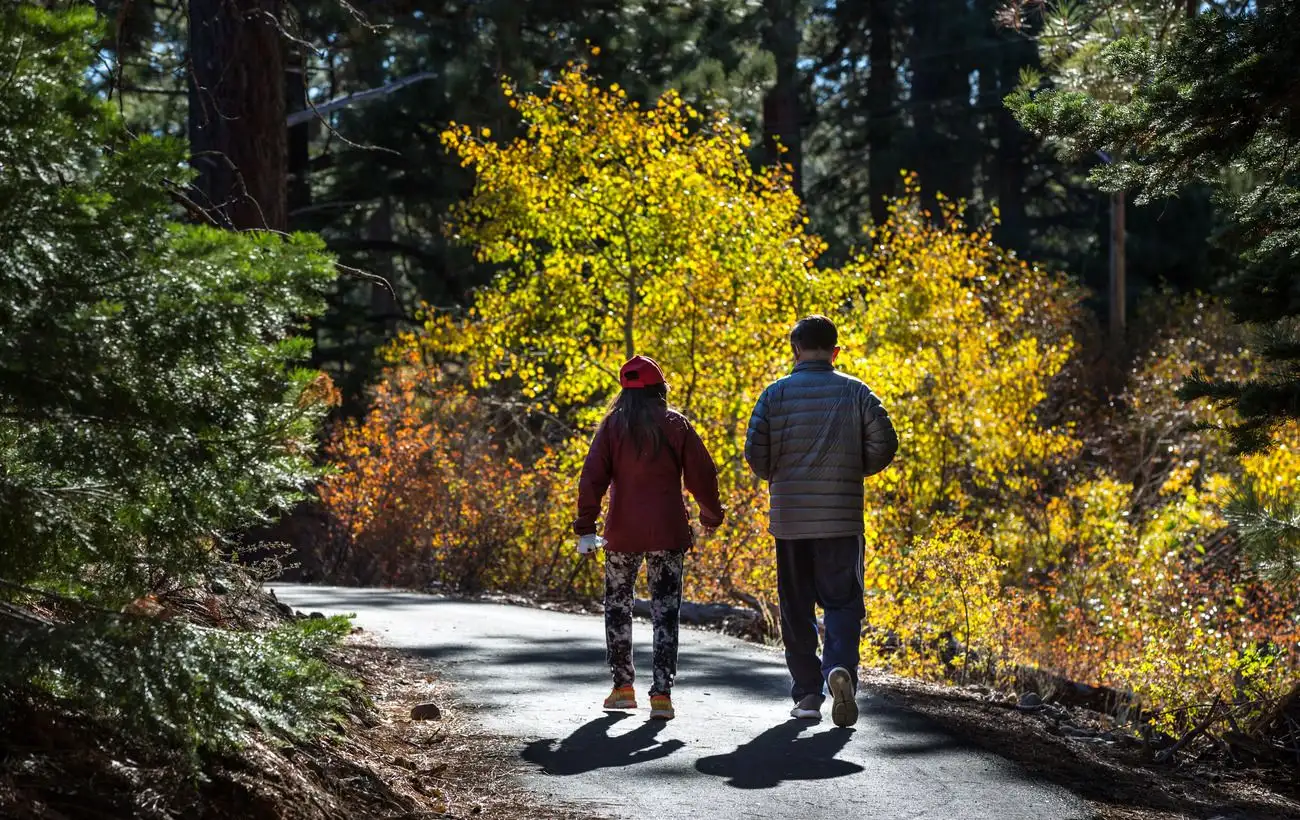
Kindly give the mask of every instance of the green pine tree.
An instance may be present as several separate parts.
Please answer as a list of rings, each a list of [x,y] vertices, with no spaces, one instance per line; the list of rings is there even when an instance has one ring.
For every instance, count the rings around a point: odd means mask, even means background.
[[[142,593],[157,576],[180,576],[206,567],[222,547],[222,535],[290,502],[311,474],[312,441],[322,414],[316,373],[299,368],[311,347],[294,328],[323,309],[323,294],[335,275],[317,237],[230,232],[177,222],[187,178],[185,145],[169,137],[132,136],[115,107],[82,90],[98,31],[92,10],[58,14],[11,3],[0,14],[0,510],[0,579],[11,584],[72,591],[109,603]]]
[[[48,713],[88,722],[105,749],[128,742],[148,766],[199,765],[207,752],[226,753],[257,731],[290,740],[325,732],[354,687],[321,657],[349,631],[344,618],[289,623],[261,633],[226,630],[119,610],[140,596],[196,587],[218,570],[227,534],[293,502],[315,472],[310,457],[330,386],[300,366],[311,346],[296,330],[324,308],[322,295],[334,277],[334,264],[316,237],[221,231],[209,226],[183,224],[187,147],[171,137],[132,135],[116,105],[83,89],[103,31],[88,5],[57,13],[35,4],[0,5],[0,659],[0,718]],[[6,753],[25,743],[25,718],[5,724]],[[27,605],[52,601],[55,618],[35,617]],[[85,799],[78,783],[56,802]]]
[[[1175,37],[1163,42],[1155,36],[1129,36],[1104,48],[1098,57],[1109,75],[1133,90],[1121,98],[1065,88],[1015,94],[1007,101],[1028,128],[1055,136],[1076,156],[1112,146],[1121,150],[1121,161],[1095,169],[1094,178],[1106,190],[1135,190],[1140,203],[1172,196],[1195,185],[1211,186],[1233,222],[1225,239],[1240,257],[1237,271],[1224,287],[1236,318],[1259,332],[1258,367],[1250,378],[1232,379],[1198,375],[1185,382],[1180,393],[1186,400],[1213,400],[1235,408],[1240,421],[1229,429],[1236,452],[1266,450],[1279,426],[1300,419],[1300,100],[1294,90],[1294,63],[1300,51],[1300,5],[1272,2],[1213,10],[1187,20]],[[1300,549],[1295,505],[1288,499],[1260,499],[1248,487],[1228,511],[1260,556]]]

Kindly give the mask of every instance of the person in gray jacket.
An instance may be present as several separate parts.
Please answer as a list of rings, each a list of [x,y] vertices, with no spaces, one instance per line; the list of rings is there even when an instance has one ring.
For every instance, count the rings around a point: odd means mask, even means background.
[[[756,475],[770,483],[770,532],[776,539],[778,592],[786,662],[792,677],[793,718],[819,720],[827,686],[832,696],[832,719],[841,728],[855,724],[858,716],[856,697],[860,631],[864,616],[864,478],[886,469],[898,449],[898,437],[880,400],[862,381],[835,370],[834,362],[839,353],[837,328],[827,317],[810,315],[797,323],[789,336],[796,364],[791,374],[770,384],[759,397],[748,426],[744,457]],[[817,603],[823,608],[825,631],[823,658],[818,657]]]

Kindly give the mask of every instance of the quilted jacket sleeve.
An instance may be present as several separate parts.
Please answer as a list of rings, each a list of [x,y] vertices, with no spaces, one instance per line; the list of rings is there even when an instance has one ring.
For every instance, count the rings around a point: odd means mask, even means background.
[[[769,388],[761,394],[751,415],[747,431],[744,453],[746,461],[755,475],[764,480],[770,480],[772,474],[771,455],[771,437],[769,415]]]
[[[879,398],[869,388],[863,387],[863,409],[862,413],[863,425],[863,472],[865,476],[871,476],[884,470],[893,461],[898,449],[898,438],[888,414]]]

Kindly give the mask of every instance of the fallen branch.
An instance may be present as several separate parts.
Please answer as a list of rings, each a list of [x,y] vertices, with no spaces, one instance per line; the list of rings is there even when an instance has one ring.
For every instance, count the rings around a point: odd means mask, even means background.
[[[682,623],[697,625],[715,625],[731,620],[750,622],[760,619],[762,615],[748,609],[742,609],[721,603],[705,604],[682,602],[679,612],[679,618]],[[652,613],[652,603],[645,599],[635,599],[633,608],[634,614],[640,617],[650,617]]]
[[[32,629],[53,626],[54,621],[22,607],[6,602],[0,601],[0,630],[13,626],[25,629]]]
[[[769,626],[780,623],[780,611],[778,606],[769,602],[762,601],[755,596],[738,589],[728,581],[723,590],[735,600],[744,604],[759,614]]]
[[[1233,749],[1247,752],[1258,758],[1268,758],[1276,756],[1278,749],[1274,746],[1243,733],[1234,731],[1223,732],[1222,739]]]
[[[1281,716],[1287,713],[1300,698],[1300,683],[1295,683],[1287,694],[1278,700],[1271,709],[1254,722],[1248,734],[1259,737],[1264,736],[1268,732]]]
[[[1220,698],[1216,697],[1203,719],[1173,745],[1159,752],[1155,757],[1155,763],[1167,763],[1174,759],[1177,753],[1198,737],[1206,732],[1217,717],[1220,705]]]

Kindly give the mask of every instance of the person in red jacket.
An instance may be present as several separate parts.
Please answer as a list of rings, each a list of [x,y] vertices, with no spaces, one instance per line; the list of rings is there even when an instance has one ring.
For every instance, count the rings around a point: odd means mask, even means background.
[[[700,523],[711,534],[724,520],[714,461],[689,421],[667,405],[668,386],[658,365],[649,357],[635,356],[620,368],[621,391],[594,435],[581,473],[577,517],[573,526],[581,553],[590,554],[603,545],[606,551],[604,604],[608,660],[613,678],[613,690],[603,705],[609,709],[635,709],[632,621],[634,584],[643,560],[647,567],[653,626],[653,683],[650,692],[652,718],[671,719],[674,715],[670,696],[676,670],[684,555],[695,542],[682,492],[683,482],[700,507]],[[603,539],[597,535],[597,521],[607,488],[610,498]]]

